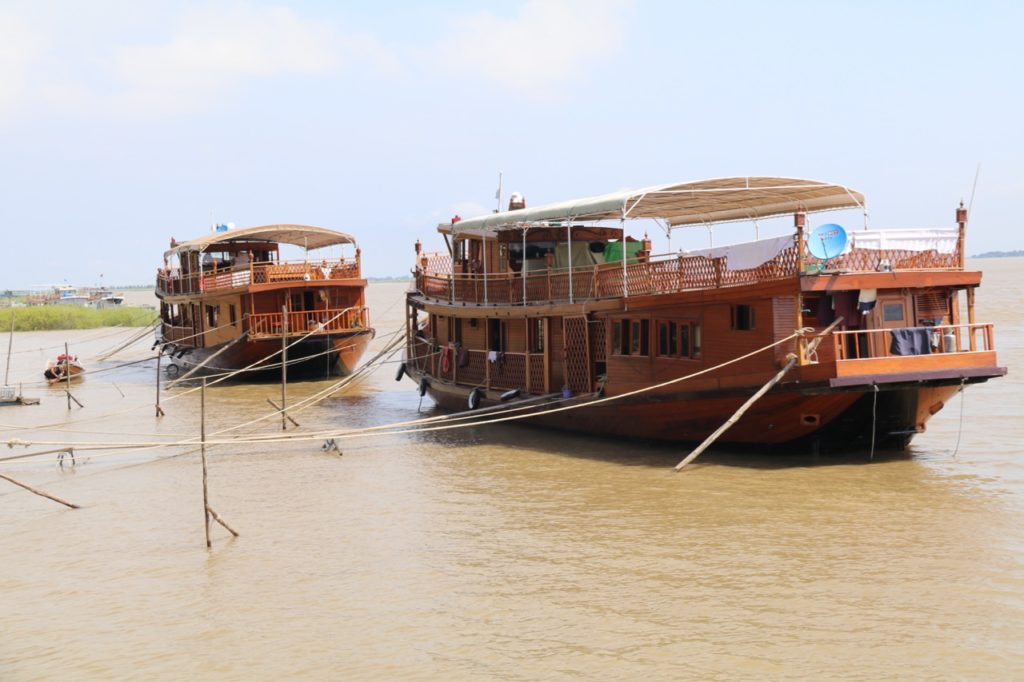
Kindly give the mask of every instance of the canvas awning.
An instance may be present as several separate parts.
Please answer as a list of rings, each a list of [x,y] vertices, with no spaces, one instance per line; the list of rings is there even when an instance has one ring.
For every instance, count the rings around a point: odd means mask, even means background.
[[[803,211],[809,212],[865,206],[863,195],[842,185],[812,180],[777,177],[732,177],[654,186],[523,209],[485,215],[463,220],[452,227],[458,233],[518,228],[522,225],[555,220],[610,220],[648,218],[660,219],[672,227],[765,218]]]
[[[353,235],[321,227],[285,224],[234,229],[210,234],[203,237],[180,243],[173,248],[165,252],[165,257],[171,254],[189,251],[203,251],[213,244],[235,241],[263,241],[290,244],[310,249],[314,249],[343,244],[357,244]]]

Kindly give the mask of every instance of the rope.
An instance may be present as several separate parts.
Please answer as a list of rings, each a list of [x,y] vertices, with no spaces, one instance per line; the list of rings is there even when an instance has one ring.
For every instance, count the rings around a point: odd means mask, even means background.
[[[380,435],[384,436],[454,429],[530,418],[542,414],[550,414],[597,405],[630,397],[676,384],[717,370],[729,365],[737,363],[808,333],[808,329],[803,329],[775,342],[709,368],[663,382],[620,394],[559,407],[541,412],[508,416],[502,416],[470,423],[451,424],[422,428],[391,430],[403,424],[396,424],[329,432],[332,438],[343,439]],[[304,434],[300,436],[283,436],[256,438],[242,438],[211,441],[207,439],[207,445],[252,444],[262,444],[278,442],[303,442],[323,439],[323,435]],[[194,440],[182,442],[112,442],[108,444],[115,447],[162,447],[193,444]],[[19,439],[10,439],[6,441],[7,446],[35,444],[46,445],[68,445],[63,441],[27,441]],[[415,425],[425,420],[416,420],[406,424]],[[103,444],[89,443],[94,446]],[[433,421],[437,418],[426,418]]]
[[[960,445],[963,428],[965,392],[966,377],[962,377],[959,391],[961,400],[960,405],[960,412],[958,432],[956,443],[953,453],[952,458],[956,459]]]
[[[53,426],[58,427],[65,427],[70,424],[86,422],[93,422],[125,414],[144,407],[153,407],[148,402],[119,411],[77,420],[54,423],[38,426],[24,426],[8,429],[7,431],[42,430],[49,430],[45,427]],[[208,387],[226,380],[231,377],[242,372],[247,371],[273,357],[282,353],[281,349],[276,349],[275,351],[243,368],[219,377],[213,381],[207,383]],[[202,386],[198,386],[170,396],[162,401],[165,403],[201,390]],[[314,330],[287,345],[287,349],[302,341],[318,330]],[[343,314],[349,309],[342,311],[330,321]],[[263,370],[262,366],[259,371]]]
[[[873,461],[873,458],[875,450],[876,436],[877,402],[879,390],[878,385],[873,383],[873,397],[872,418],[871,441],[869,460]]]

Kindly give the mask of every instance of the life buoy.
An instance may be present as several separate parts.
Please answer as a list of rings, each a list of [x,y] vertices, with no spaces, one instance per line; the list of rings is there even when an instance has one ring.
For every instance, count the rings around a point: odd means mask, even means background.
[[[449,372],[450,368],[450,350],[447,346],[441,349],[442,371],[445,375]]]
[[[481,397],[482,392],[480,388],[474,388],[470,393],[468,397],[468,408],[471,410],[475,410],[479,405]]]
[[[520,389],[513,389],[500,394],[500,401],[505,401],[513,399],[520,395]]]
[[[405,363],[403,361],[399,366],[395,378],[396,381],[401,381],[406,371]]]
[[[173,363],[171,363],[166,366],[165,373],[167,376],[172,378],[177,376],[180,372],[179,366]]]
[[[428,380],[425,377],[421,379],[419,386],[419,393],[420,397],[426,396],[425,395],[429,386]]]

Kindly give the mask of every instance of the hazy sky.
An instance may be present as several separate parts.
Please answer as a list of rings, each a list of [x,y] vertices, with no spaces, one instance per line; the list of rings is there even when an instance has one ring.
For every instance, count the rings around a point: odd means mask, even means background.
[[[497,172],[532,205],[645,185],[729,175],[781,175],[837,181],[866,193],[873,227],[952,226],[956,202],[969,199],[976,166],[981,165],[967,252],[1024,247],[1019,205],[1024,193],[1024,2],[693,2],[537,0],[497,2],[15,2],[0,0],[0,225],[3,231],[0,288],[66,281],[82,285],[150,283],[170,237],[185,240],[208,232],[210,219],[245,226],[279,222],[309,223],[353,232],[361,242],[367,276],[407,273],[418,236],[430,251],[443,248],[434,226],[457,212],[465,217],[493,209]],[[704,247],[706,231],[676,230],[673,246]]]

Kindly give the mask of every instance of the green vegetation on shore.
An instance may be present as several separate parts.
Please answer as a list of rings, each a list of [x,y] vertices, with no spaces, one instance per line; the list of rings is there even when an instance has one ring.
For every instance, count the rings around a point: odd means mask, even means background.
[[[972,258],[994,258],[1017,257],[1024,256],[1024,250],[1015,250],[1011,251],[992,251],[970,256]]]
[[[94,308],[66,305],[46,305],[0,309],[0,332],[5,332],[10,329],[12,311],[15,316],[15,331],[35,331],[69,329],[88,329],[102,327],[143,327],[152,324],[157,318],[157,313],[154,309],[136,307]]]

